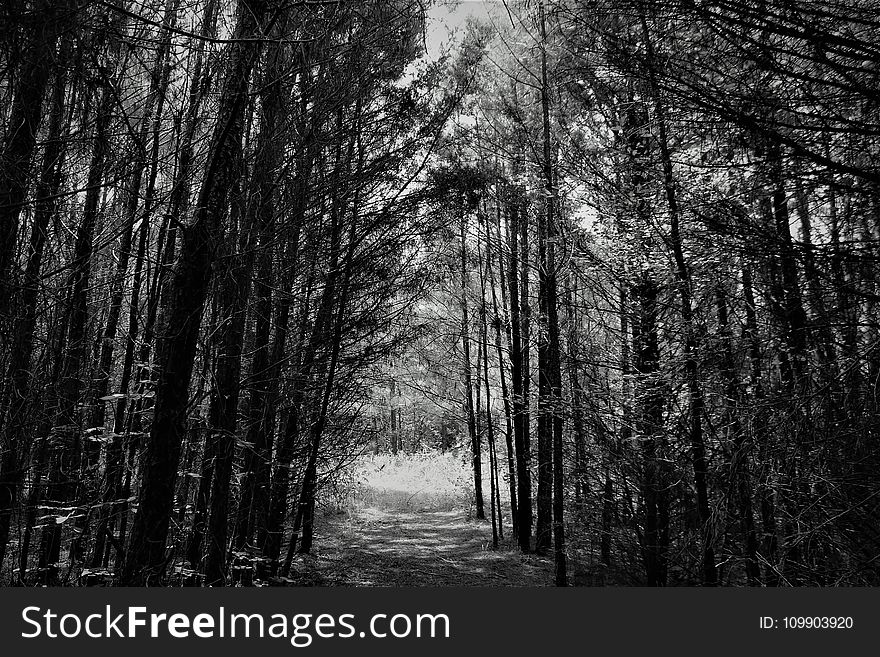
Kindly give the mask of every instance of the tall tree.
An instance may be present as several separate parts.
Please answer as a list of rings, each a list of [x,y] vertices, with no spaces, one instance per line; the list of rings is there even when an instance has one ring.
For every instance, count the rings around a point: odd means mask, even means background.
[[[234,37],[240,41],[230,45],[227,71],[211,143],[208,162],[192,222],[188,225],[175,273],[167,320],[167,334],[162,337],[153,421],[145,458],[144,481],[130,535],[122,581],[128,585],[144,584],[162,577],[166,562],[165,547],[182,440],[185,435],[185,422],[195,351],[203,308],[210,284],[217,245],[221,238],[227,196],[237,152],[240,148],[250,75],[260,48],[244,40],[262,35],[269,8],[265,2],[243,0],[238,5]]]

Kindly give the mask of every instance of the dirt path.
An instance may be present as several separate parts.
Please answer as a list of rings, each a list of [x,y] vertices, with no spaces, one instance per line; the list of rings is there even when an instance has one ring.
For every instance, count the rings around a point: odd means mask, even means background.
[[[355,514],[323,519],[323,531],[317,538],[316,560],[306,563],[300,563],[298,569],[309,571],[314,585],[390,586],[545,586],[552,583],[552,563],[548,560],[520,553],[508,543],[495,552],[491,545],[491,525],[484,521],[468,521],[462,511],[428,511],[418,512],[388,511],[366,507]]]

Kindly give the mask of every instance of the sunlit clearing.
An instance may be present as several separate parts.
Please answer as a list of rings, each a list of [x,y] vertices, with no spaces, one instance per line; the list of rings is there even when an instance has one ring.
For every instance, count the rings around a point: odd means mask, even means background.
[[[425,452],[412,455],[380,455],[363,457],[353,466],[356,482],[352,500],[354,509],[375,508],[383,510],[418,511],[445,511],[466,510],[470,503],[469,472],[461,458],[451,453]]]

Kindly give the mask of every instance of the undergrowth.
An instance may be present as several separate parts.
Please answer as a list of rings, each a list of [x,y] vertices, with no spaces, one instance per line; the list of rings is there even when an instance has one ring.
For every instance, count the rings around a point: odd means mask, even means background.
[[[413,454],[383,455],[369,455],[361,458],[352,467],[352,487],[348,497],[349,510],[356,511],[365,508],[375,508],[388,511],[449,511],[465,509],[469,506],[472,495],[469,485],[468,471],[460,458],[453,454],[429,451]]]

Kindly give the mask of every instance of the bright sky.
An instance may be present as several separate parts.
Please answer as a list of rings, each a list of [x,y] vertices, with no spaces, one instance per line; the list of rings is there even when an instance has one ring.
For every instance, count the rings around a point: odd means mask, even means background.
[[[498,17],[498,11],[504,12],[503,0],[440,0],[428,10],[428,21],[426,37],[427,52],[429,59],[436,59],[444,45],[448,45],[451,40],[457,40],[460,36],[468,17],[474,17],[478,19],[486,19],[492,16]]]

